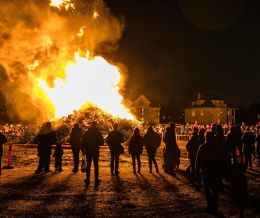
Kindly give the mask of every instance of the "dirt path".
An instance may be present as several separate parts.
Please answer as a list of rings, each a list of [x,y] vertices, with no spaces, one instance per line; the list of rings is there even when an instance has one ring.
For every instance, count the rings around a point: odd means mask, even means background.
[[[83,182],[85,175],[80,172],[74,175],[71,171],[72,158],[69,150],[65,151],[63,173],[51,173],[35,175],[33,173],[37,165],[37,158],[35,154],[35,148],[26,148],[15,147],[14,151],[16,158],[16,167],[12,170],[4,170],[3,174],[0,178],[0,217],[82,217],[86,216],[109,217],[190,217],[214,217],[204,212],[205,202],[202,190],[198,190],[193,186],[182,172],[178,172],[175,178],[166,174],[161,170],[160,174],[149,174],[147,158],[145,154],[142,157],[142,174],[132,174],[131,158],[126,154],[121,157],[120,168],[120,177],[111,176],[109,168],[109,152],[107,148],[102,148],[100,158],[100,172],[101,184],[97,187],[94,186],[93,182],[86,188]],[[251,194],[251,202],[246,212],[248,217],[260,217],[259,205],[259,178],[250,176],[249,181],[250,190],[254,190]],[[228,217],[238,217],[238,209],[233,205],[231,205],[227,194],[220,195],[220,211]],[[187,163],[186,155],[183,155],[181,168],[184,169]],[[161,148],[158,153],[159,166],[163,165],[161,158],[162,154]]]

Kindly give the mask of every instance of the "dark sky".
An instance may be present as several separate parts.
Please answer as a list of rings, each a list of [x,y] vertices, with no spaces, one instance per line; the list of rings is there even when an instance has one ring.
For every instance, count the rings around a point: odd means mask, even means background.
[[[260,101],[260,17],[260,6],[257,0],[182,0],[106,0],[107,5],[116,16],[124,18],[126,25],[123,37],[119,43],[119,49],[108,55],[115,61],[122,62],[128,69],[129,76],[127,84],[127,92],[133,94],[143,93],[164,105],[182,107],[195,97],[197,92],[201,92],[205,95],[210,94],[216,95],[225,99],[238,106],[246,107],[253,103]]]

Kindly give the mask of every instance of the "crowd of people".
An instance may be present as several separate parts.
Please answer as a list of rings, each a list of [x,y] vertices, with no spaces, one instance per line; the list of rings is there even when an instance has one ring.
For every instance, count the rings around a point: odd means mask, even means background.
[[[214,213],[218,213],[218,194],[222,187],[222,183],[223,179],[230,181],[234,196],[241,211],[241,218],[243,215],[244,207],[246,203],[247,187],[245,173],[248,168],[252,168],[253,164],[253,158],[257,160],[258,167],[259,165],[260,149],[260,125],[252,127],[243,125],[239,126],[228,126],[228,131],[226,130],[227,126],[213,124],[205,126],[194,124],[192,127],[192,134],[186,145],[188,156],[190,163],[186,171],[192,181],[203,184],[205,197],[207,204],[207,211]],[[164,142],[163,154],[164,162],[163,166],[164,172],[174,176],[180,164],[180,150],[176,140],[176,134],[179,128],[176,124],[151,126],[145,125],[140,125],[135,128],[131,136],[128,140],[122,131],[120,131],[118,123],[110,123],[113,128],[104,136],[99,124],[95,119],[87,128],[83,127],[83,123],[75,122],[69,133],[68,141],[71,146],[74,162],[72,172],[77,173],[79,169],[79,162],[80,151],[86,158],[86,175],[85,182],[87,186],[90,182],[90,174],[92,160],[94,164],[94,176],[96,185],[100,184],[99,171],[99,150],[101,145],[108,144],[110,151],[110,165],[111,175],[119,176],[119,163],[120,156],[124,151],[123,143],[128,142],[128,151],[132,158],[133,173],[141,173],[141,156],[144,147],[147,153],[149,165],[149,171],[151,174],[154,166],[156,173],[159,173],[159,169],[156,159],[156,152],[160,145]],[[51,122],[46,122],[39,130],[35,138],[38,145],[38,151],[39,163],[35,173],[50,172],[50,164],[52,149],[52,145],[56,145],[53,157],[55,157],[55,172],[62,172],[62,161],[63,151],[61,138],[57,137],[57,131],[52,126]],[[1,130],[0,139],[0,158],[4,150],[2,145],[9,140]]]

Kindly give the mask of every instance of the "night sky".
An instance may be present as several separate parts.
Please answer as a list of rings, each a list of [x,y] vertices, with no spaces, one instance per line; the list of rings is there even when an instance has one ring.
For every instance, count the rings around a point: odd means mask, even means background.
[[[163,0],[119,0],[105,0],[107,5],[115,16],[125,20],[125,30],[123,36],[119,42],[117,51],[107,54],[113,61],[124,63],[128,70],[128,76],[126,94],[133,96],[143,93],[154,100],[166,106],[183,107],[195,98],[197,92],[218,96],[237,106],[247,107],[252,103],[260,101],[259,85],[260,81],[260,6],[257,0],[210,0]]]

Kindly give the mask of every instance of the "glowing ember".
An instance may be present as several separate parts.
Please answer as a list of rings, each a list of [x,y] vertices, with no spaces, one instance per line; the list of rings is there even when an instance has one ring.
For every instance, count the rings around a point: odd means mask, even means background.
[[[55,111],[56,118],[62,117],[72,113],[74,110],[78,110],[84,106],[89,105],[96,106],[107,112],[113,116],[122,118],[133,119],[133,118],[129,111],[122,103],[123,98],[119,93],[119,86],[121,75],[118,68],[108,63],[106,60],[99,56],[97,56],[91,59],[90,58],[80,57],[76,52],[75,58],[75,62],[68,63],[66,67],[66,75],[65,79],[57,78],[54,81],[54,88],[48,86],[45,80],[39,78],[35,90],[38,90],[36,94],[42,99],[45,94],[47,99],[50,99],[52,105]]]
[[[99,17],[99,15],[97,11],[96,10],[93,14],[93,19],[95,19]]]
[[[53,7],[57,7],[55,8],[61,9],[63,6],[67,11],[69,8],[73,8],[74,9],[75,8],[74,4],[69,1],[71,0],[51,0],[50,2],[50,6]]]

